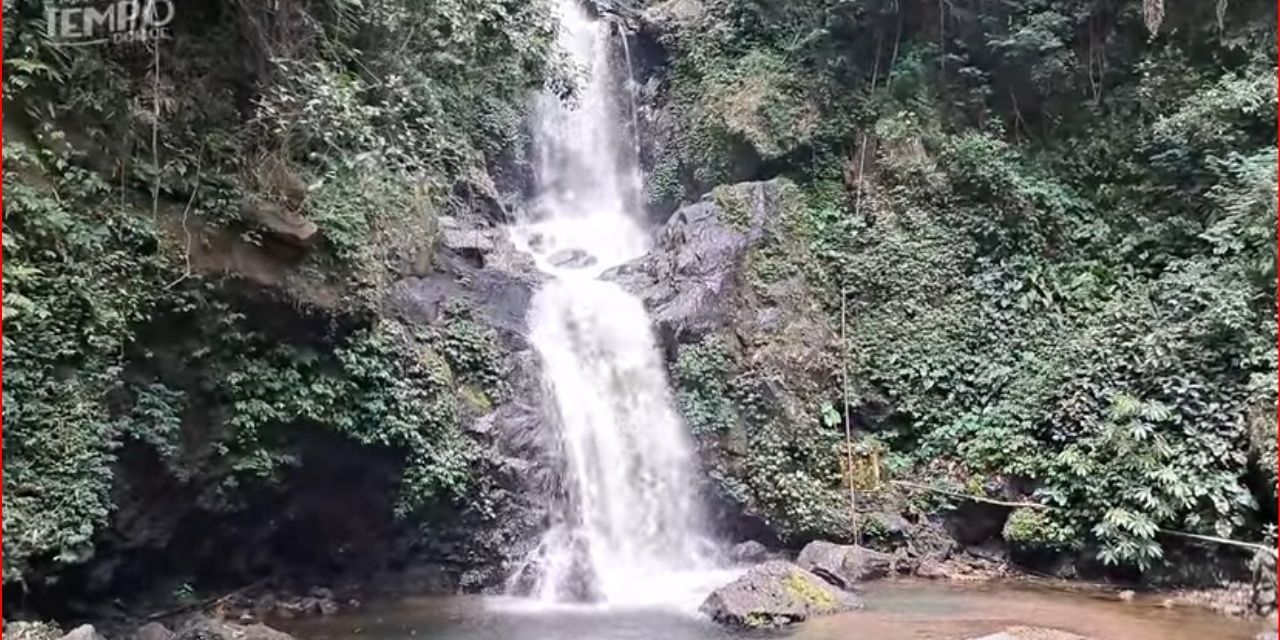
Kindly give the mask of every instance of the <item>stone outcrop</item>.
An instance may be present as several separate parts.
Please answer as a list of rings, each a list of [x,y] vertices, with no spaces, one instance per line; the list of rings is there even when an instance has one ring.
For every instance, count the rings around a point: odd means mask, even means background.
[[[972,640],[1092,640],[1085,637],[1053,629],[1034,627],[1020,627],[1010,628],[998,633],[971,639]]]
[[[61,640],[105,640],[103,636],[96,630],[93,625],[85,624],[75,628],[63,636]]]
[[[720,222],[721,209],[711,200],[705,199],[677,211],[662,231],[658,244],[649,256],[614,269],[605,275],[644,300],[655,323],[666,337],[680,341],[685,341],[705,334],[727,323],[731,311],[726,303],[734,292],[740,262],[748,247],[749,236],[728,227]]]
[[[772,561],[754,567],[736,580],[712,592],[701,606],[700,611],[719,623],[734,627],[756,628],[779,627],[801,622],[816,616],[831,614],[858,608],[858,604],[852,595],[834,588],[815,575],[790,563],[779,561]]]
[[[158,622],[152,622],[144,625],[138,629],[133,633],[133,640],[173,640],[174,634],[168,627]]]
[[[709,349],[723,353],[729,365],[711,385],[725,390],[707,402],[725,409],[716,414],[721,424],[695,430],[704,464],[718,483],[708,487],[715,518],[729,537],[775,542],[802,531],[808,536],[842,539],[850,535],[846,501],[836,485],[824,481],[839,464],[829,447],[815,447],[823,425],[819,410],[836,393],[838,343],[822,301],[829,293],[822,290],[804,234],[803,196],[793,183],[781,179],[722,186],[700,201],[678,209],[659,232],[649,255],[611,270],[603,275],[643,299],[669,360],[678,360],[683,352]],[[772,449],[786,459],[753,467],[784,470],[808,503],[798,507],[775,493],[780,478],[747,471],[753,455]],[[673,381],[683,406],[697,382],[676,376]],[[798,449],[784,451],[774,443],[781,440],[798,443]],[[744,398],[755,398],[764,413],[742,403]]]
[[[734,545],[729,552],[729,557],[730,561],[741,564],[761,562],[768,558],[769,553],[767,548],[762,543],[752,540]]]
[[[502,228],[479,226],[473,221],[444,217],[439,220],[440,229],[432,270],[425,275],[405,277],[393,284],[387,300],[391,310],[414,322],[429,324],[437,322],[450,304],[464,304],[476,309],[484,322],[498,330],[506,340],[518,345],[524,342],[525,314],[534,291],[543,278],[531,258],[517,249]]]
[[[834,337],[825,315],[799,269],[811,260],[795,228],[794,209],[801,205],[797,188],[789,181],[778,179],[765,182],[748,182],[720,188],[712,194],[675,212],[659,233],[654,249],[645,257],[613,269],[604,275],[642,299],[664,338],[676,342],[692,342],[714,331],[729,329],[755,344],[777,343],[777,338],[791,339],[768,353],[771,358],[786,358],[795,364],[821,362],[821,349],[831,346]]]
[[[814,541],[805,546],[797,560],[797,565],[814,573],[833,585],[843,589],[851,589],[859,582],[881,579],[898,572],[900,564],[896,556],[853,545],[840,545],[823,541]]]
[[[174,640],[294,640],[293,636],[262,624],[241,625],[224,622],[210,618],[198,618],[183,626],[174,636]]]

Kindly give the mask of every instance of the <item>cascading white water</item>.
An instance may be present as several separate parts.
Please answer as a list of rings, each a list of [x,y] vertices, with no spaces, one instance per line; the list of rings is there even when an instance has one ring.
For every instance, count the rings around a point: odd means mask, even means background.
[[[546,533],[536,558],[531,559],[533,597],[549,602],[590,601],[612,605],[652,605],[684,600],[706,580],[711,566],[696,493],[695,460],[689,435],[673,404],[662,359],[642,303],[613,283],[597,279],[604,270],[644,254],[649,238],[635,218],[640,180],[632,146],[619,144],[620,120],[612,93],[618,79],[612,76],[607,25],[590,18],[574,0],[561,1],[560,43],[580,68],[581,77],[576,98],[567,102],[549,93],[538,98],[534,124],[539,192],[525,218],[511,228],[512,237],[553,278],[535,295],[528,318],[532,342],[543,360],[545,380],[552,393],[566,464],[567,501],[561,521]]]

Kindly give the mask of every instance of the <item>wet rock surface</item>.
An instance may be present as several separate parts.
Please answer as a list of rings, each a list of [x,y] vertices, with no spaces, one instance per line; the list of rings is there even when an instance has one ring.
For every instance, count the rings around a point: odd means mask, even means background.
[[[770,561],[752,568],[736,580],[712,592],[701,606],[700,611],[719,623],[732,627],[755,628],[779,627],[802,622],[816,616],[831,614],[858,608],[859,604],[852,595],[833,587],[814,574],[788,562]]]
[[[768,556],[769,552],[766,546],[759,542],[753,540],[744,542],[734,545],[729,552],[729,557],[730,561],[743,564],[760,562],[765,560]]]
[[[896,556],[853,545],[840,545],[823,541],[814,541],[805,546],[797,560],[797,565],[812,572],[833,585],[843,589],[851,589],[860,582],[885,578],[899,571],[900,561]]]
[[[152,622],[144,625],[135,631],[132,636],[133,640],[173,640],[174,634],[170,629],[163,624],[158,622]]]
[[[548,257],[548,262],[557,268],[578,269],[588,268],[598,263],[597,258],[586,251],[578,248],[562,249]]]
[[[654,322],[665,336],[684,341],[706,334],[727,322],[730,310],[725,303],[734,291],[738,266],[748,246],[748,235],[721,224],[719,207],[709,198],[676,211],[663,229],[654,250],[648,256],[608,271],[603,278],[615,281],[645,302]]]
[[[180,628],[174,636],[174,640],[294,640],[293,636],[262,624],[241,625],[225,622],[211,618],[200,617],[190,621]]]

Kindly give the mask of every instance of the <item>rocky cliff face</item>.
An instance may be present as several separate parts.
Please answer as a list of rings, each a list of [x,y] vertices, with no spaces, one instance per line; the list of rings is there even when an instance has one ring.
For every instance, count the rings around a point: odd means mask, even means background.
[[[539,277],[532,263],[510,244],[491,207],[470,204],[435,220],[433,234],[372,298],[352,303],[352,293],[313,277],[302,287],[295,264],[297,246],[280,255],[271,243],[254,247],[233,238],[200,237],[193,276],[216,279],[218,300],[243,324],[231,324],[225,332],[252,332],[296,354],[350,350],[352,336],[375,335],[390,326],[393,341],[413,345],[417,336],[429,336],[417,356],[443,376],[438,415],[421,415],[423,432],[442,424],[447,432],[428,436],[460,439],[469,475],[463,493],[435,497],[406,513],[401,503],[415,454],[390,436],[392,425],[352,425],[360,437],[335,431],[320,408],[306,410],[289,419],[286,400],[261,397],[277,420],[287,420],[252,449],[239,450],[232,424],[252,408],[209,377],[240,375],[238,366],[213,356],[191,356],[206,347],[205,320],[174,315],[157,318],[157,329],[139,334],[152,355],[145,368],[129,372],[130,377],[158,379],[185,394],[174,450],[162,457],[148,441],[128,440],[114,460],[110,519],[94,538],[92,554],[68,569],[33,564],[26,585],[6,585],[24,609],[56,615],[100,615],[81,608],[84,604],[119,599],[132,610],[158,606],[183,589],[218,590],[248,585],[304,594],[313,585],[363,585],[369,588],[417,593],[483,590],[500,584],[513,563],[526,555],[542,528],[559,458],[546,438],[538,360],[525,339],[525,312]],[[255,384],[297,386],[298,380],[269,378],[297,373],[289,368],[263,371]],[[255,478],[242,470],[258,455],[270,456],[270,477]],[[392,380],[371,383],[370,389],[392,389]],[[455,335],[458,318],[465,318],[466,332]],[[320,370],[319,381],[339,372]]]
[[[823,536],[842,538],[848,536],[846,506],[838,489],[841,475],[837,450],[841,436],[829,413],[839,375],[834,357],[836,334],[820,301],[798,219],[792,214],[800,196],[793,184],[781,179],[722,186],[696,203],[680,208],[660,231],[651,255],[605,274],[644,300],[671,361],[680,405],[700,446],[711,494],[730,535],[793,539]]]

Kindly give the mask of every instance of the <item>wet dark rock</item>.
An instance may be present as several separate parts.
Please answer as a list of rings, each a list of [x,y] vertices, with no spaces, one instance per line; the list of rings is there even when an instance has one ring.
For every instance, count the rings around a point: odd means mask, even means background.
[[[768,555],[768,550],[764,545],[756,541],[752,540],[743,542],[733,546],[730,550],[729,557],[732,562],[739,563],[752,563],[764,561]]]
[[[788,562],[771,561],[752,568],[736,580],[712,592],[700,607],[700,611],[719,623],[731,626],[750,628],[780,627],[804,621],[816,616],[831,614],[858,608],[859,604],[852,595],[833,587],[814,574]]]
[[[971,556],[978,559],[997,564],[1004,564],[1010,561],[1008,550],[1004,544],[1000,542],[992,540],[979,545],[972,546],[965,548],[965,552]]]
[[[560,268],[579,269],[588,268],[598,263],[597,258],[582,249],[576,248],[571,248],[558,251],[550,256],[547,260],[554,266]]]
[[[978,545],[1000,537],[1011,510],[1010,507],[969,501],[962,504],[947,514],[945,524],[948,532],[954,540],[963,545]]]
[[[391,311],[412,322],[431,324],[438,322],[450,305],[466,305],[476,312],[480,321],[496,329],[508,344],[520,346],[527,331],[525,318],[533,293],[544,278],[531,257],[523,253],[512,243],[505,230],[494,227],[476,227],[465,221],[443,216],[440,220],[440,238],[433,271],[427,275],[402,278],[391,286],[387,301]]]
[[[884,578],[897,571],[898,560],[896,556],[875,551],[854,545],[840,545],[823,541],[814,541],[805,546],[796,562],[800,567],[811,571],[833,585],[843,589],[851,589],[860,582]]]
[[[339,611],[339,605],[331,599],[320,598],[322,599],[317,599],[314,605],[315,610],[319,615],[326,616],[336,615]]]
[[[931,559],[921,560],[917,566],[914,573],[917,577],[929,579],[945,579],[949,576],[947,567],[944,561]]]
[[[257,618],[262,619],[274,614],[279,604],[275,595],[268,593],[254,599],[250,606],[251,611]]]
[[[644,258],[610,270],[603,277],[616,282],[645,301],[653,320],[664,334],[681,341],[694,339],[726,324],[729,312],[727,301],[733,292],[739,262],[747,250],[748,236],[721,224],[718,206],[709,198],[678,210],[666,225],[653,252]]]
[[[396,586],[395,591],[410,594],[450,594],[457,591],[458,583],[457,575],[447,567],[439,563],[423,563],[412,565],[394,577],[388,576],[379,579],[385,581],[395,581]]]
[[[892,540],[901,540],[906,538],[911,532],[913,528],[911,523],[900,514],[882,511],[870,514],[869,520],[875,523],[882,537]]]
[[[156,622],[152,622],[144,625],[134,632],[133,636],[133,640],[173,640],[175,634],[163,624]]]

